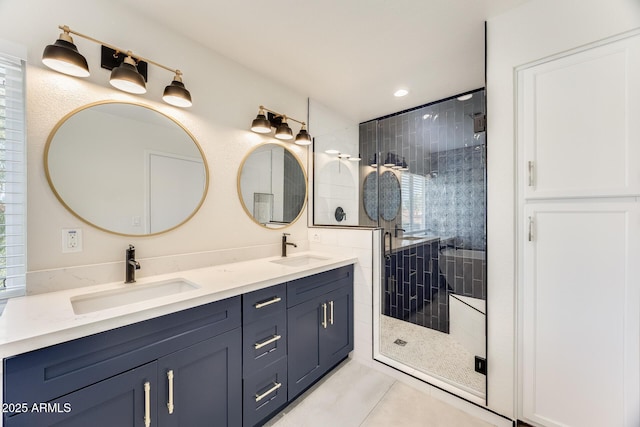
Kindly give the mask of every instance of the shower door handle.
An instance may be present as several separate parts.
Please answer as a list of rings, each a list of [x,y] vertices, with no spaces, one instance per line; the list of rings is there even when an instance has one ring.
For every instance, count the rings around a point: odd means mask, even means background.
[[[393,250],[392,237],[392,236],[390,232],[385,232],[384,236],[385,244],[386,242],[387,235],[389,237],[389,241],[388,252],[386,252],[385,257],[385,258],[388,262],[391,258],[391,254]]]

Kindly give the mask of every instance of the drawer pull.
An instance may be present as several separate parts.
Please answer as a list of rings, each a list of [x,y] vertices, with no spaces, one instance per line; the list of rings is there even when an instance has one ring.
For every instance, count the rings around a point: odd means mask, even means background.
[[[273,336],[265,341],[259,343],[255,343],[254,347],[256,348],[254,349],[259,349],[265,346],[277,341],[281,339],[283,337],[280,335],[273,335]]]
[[[264,307],[281,301],[281,298],[279,297],[274,297],[273,299],[266,301],[254,304],[254,307],[257,309],[263,308]]]
[[[280,383],[274,383],[273,387],[272,387],[268,390],[262,394],[258,395],[257,393],[255,396],[255,401],[258,402],[281,387],[283,385]]]
[[[323,310],[323,318],[322,325],[325,330],[327,327],[327,304],[325,303],[322,304]]]
[[[168,412],[169,414],[173,414],[174,409],[174,405],[173,386],[174,374],[173,370],[169,370],[167,373],[168,385],[168,400],[167,404]]]
[[[144,392],[145,412],[144,419],[145,427],[150,427],[151,423],[150,406],[150,395],[151,387],[149,382],[145,382],[144,385]]]
[[[334,323],[334,301],[330,301],[329,303],[330,307],[330,325],[333,325]]]

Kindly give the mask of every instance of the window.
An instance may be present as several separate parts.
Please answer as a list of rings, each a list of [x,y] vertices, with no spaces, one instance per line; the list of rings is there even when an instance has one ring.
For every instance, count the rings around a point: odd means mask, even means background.
[[[26,264],[25,260],[26,248],[26,184],[25,115],[24,77],[24,62],[19,59],[0,52],[0,307],[4,306],[7,298],[24,295],[26,280]]]
[[[424,232],[426,227],[425,222],[425,210],[426,206],[425,193],[425,177],[417,174],[405,172],[401,176],[402,213],[402,227],[406,233],[413,232]]]

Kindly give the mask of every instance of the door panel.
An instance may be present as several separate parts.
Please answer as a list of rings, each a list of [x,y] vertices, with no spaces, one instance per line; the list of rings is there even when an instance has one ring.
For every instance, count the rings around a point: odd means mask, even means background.
[[[523,146],[523,164],[525,171],[531,161],[532,171],[522,180],[523,194],[528,198],[640,195],[640,147],[635,117],[640,117],[640,57],[640,35],[572,54],[519,71],[519,87],[518,134]]]
[[[31,412],[15,416],[5,420],[5,427],[44,427],[53,426],[78,427],[111,427],[115,426],[124,427],[144,427],[145,405],[145,397],[144,384],[148,382],[150,386],[149,397],[151,421],[152,425],[156,425],[155,415],[157,406],[156,391],[156,362],[152,362],[95,384],[52,401],[48,411],[42,412]]]
[[[332,292],[326,295],[328,307],[328,321],[327,328],[321,328],[321,362],[328,368],[334,365],[344,358],[353,348],[353,324],[349,320],[353,315],[353,297],[350,288],[346,287]]]
[[[638,261],[640,257],[638,238],[640,234],[640,209],[638,203],[624,203],[533,204],[526,207],[525,216],[532,221],[530,229],[524,230],[532,239],[524,243],[523,255],[522,336],[522,408],[525,419],[547,426],[635,426],[640,419],[638,411],[639,357],[640,290]]]
[[[215,425],[232,427],[241,425],[241,380],[242,376],[241,365],[241,329],[236,329],[171,354],[158,360],[158,371],[160,392],[159,407],[159,427],[175,426],[194,426]],[[173,371],[173,394],[174,404],[173,413],[169,413],[167,405],[169,398],[169,381],[167,375],[168,371]]]
[[[293,307],[288,310],[287,328],[288,334],[288,383],[290,400],[315,381],[321,374],[320,334],[321,314],[321,305],[324,301],[324,297],[319,297]]]

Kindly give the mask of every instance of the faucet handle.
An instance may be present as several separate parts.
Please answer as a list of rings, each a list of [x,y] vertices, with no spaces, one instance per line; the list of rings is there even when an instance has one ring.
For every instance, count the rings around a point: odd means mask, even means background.
[[[282,235],[284,236],[288,236],[291,234],[289,233],[284,233],[283,231]]]

